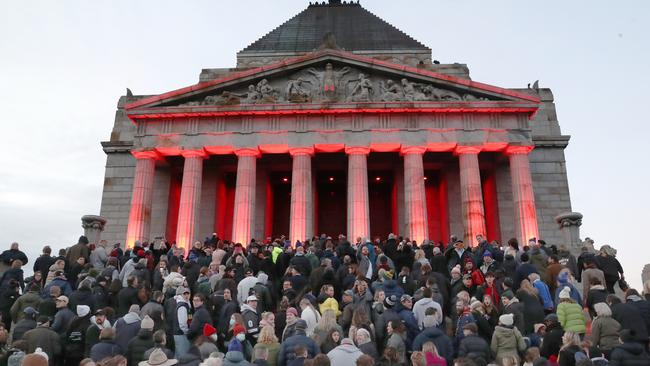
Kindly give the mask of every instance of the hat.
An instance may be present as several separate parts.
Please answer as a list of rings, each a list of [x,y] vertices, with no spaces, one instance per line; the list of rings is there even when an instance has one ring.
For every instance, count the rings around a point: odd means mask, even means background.
[[[478,328],[476,324],[474,323],[468,323],[463,326],[463,330],[469,330],[473,333],[475,334],[478,333]]]
[[[203,334],[204,336],[209,337],[217,333],[217,331],[215,327],[208,323],[205,323],[203,329]]]
[[[484,305],[479,301],[477,300],[470,302],[470,308],[472,311],[476,310]]]
[[[257,296],[253,295],[251,295],[247,297],[246,302],[254,301],[258,301],[258,300]]]
[[[305,331],[307,328],[307,324],[305,320],[301,319],[300,319],[296,321],[295,326],[295,328],[298,332],[298,330]]]
[[[460,265],[458,265],[454,266],[451,270],[451,274],[457,273],[458,274],[462,273],[461,272],[461,270]]]
[[[89,241],[87,237],[82,235],[82,236],[79,237],[78,243],[81,244],[88,244],[89,242]]]
[[[25,314],[30,316],[34,315],[38,315],[40,313],[37,310],[30,306],[27,306],[23,311]]]
[[[544,319],[544,321],[552,321],[556,322],[559,321],[557,314],[553,313],[549,313],[551,314],[546,315]]]
[[[405,294],[401,296],[400,301],[401,302],[408,301],[412,301],[412,297],[410,295],[406,294]]]
[[[236,351],[239,352],[243,352],[243,348],[241,343],[238,339],[234,338],[233,338],[228,345],[228,352],[232,352]]]
[[[140,328],[146,330],[153,330],[154,326],[154,322],[152,318],[151,318],[147,315],[145,315],[141,322]]]
[[[398,302],[396,295],[390,295],[384,299],[384,306],[391,308]]]
[[[483,257],[492,257],[492,253],[488,250],[487,250],[483,253]]]
[[[570,293],[571,295],[571,291],[569,287],[567,286],[566,286],[560,291],[559,295],[559,299],[567,299],[571,298]]]
[[[292,314],[296,317],[298,316],[298,312],[296,308],[292,307],[289,307],[286,311],[287,314],[291,313]]]
[[[235,336],[238,334],[242,333],[246,333],[246,331],[245,327],[238,323],[234,325],[232,331],[233,332],[233,336]]]
[[[351,296],[352,297],[354,296],[354,292],[353,291],[348,289],[347,291],[346,289],[343,293],[343,295]]]
[[[514,323],[514,315],[510,313],[511,314],[505,314],[500,316],[499,319],[499,323],[500,323],[506,326],[512,326]]]
[[[538,324],[534,324],[534,333],[538,333],[539,331],[542,327],[546,327],[546,325],[542,323],[536,323]]]
[[[558,276],[557,278],[560,283],[564,284],[568,283],[569,277],[569,272],[567,271],[561,271]]]
[[[145,256],[145,252],[144,249],[139,249],[141,250],[138,250],[136,254],[137,254],[137,257],[142,258],[146,257]]]
[[[134,304],[129,307],[129,313],[135,313],[139,315],[140,311],[140,309],[139,305],[135,304]]]
[[[62,296],[57,297],[57,299],[55,300],[63,302],[67,305],[69,302],[69,300],[67,296],[62,295]]]
[[[77,305],[76,310],[77,314],[79,317],[83,317],[89,314],[91,309],[90,308],[89,306],[85,305]]]
[[[148,360],[139,362],[137,366],[168,366],[175,365],[179,362],[175,359],[168,359],[164,351],[160,348],[155,348],[151,353]]]
[[[190,293],[190,292],[189,288],[183,286],[179,286],[176,290],[176,295],[182,295],[186,293]]]

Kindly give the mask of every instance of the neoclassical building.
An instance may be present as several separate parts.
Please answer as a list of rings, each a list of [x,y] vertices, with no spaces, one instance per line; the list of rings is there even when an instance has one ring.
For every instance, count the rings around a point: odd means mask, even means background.
[[[514,236],[522,242],[534,236],[559,245],[563,239],[553,217],[571,209],[564,153],[570,137],[561,134],[550,89],[537,88],[507,89],[471,80],[467,65],[433,62],[430,49],[357,4],[332,0],[312,5],[238,53],[236,68],[202,70],[197,84],[158,95],[127,95],[120,98],[110,141],[101,142],[107,158],[101,213],[108,221],[102,238],[131,246],[135,240],[152,240],[163,237],[185,247],[216,232],[221,237],[243,243],[286,234],[293,242],[323,233],[335,236],[342,233],[351,238],[384,238],[391,232],[418,240],[445,241],[453,233],[473,244],[478,233],[503,242]]]

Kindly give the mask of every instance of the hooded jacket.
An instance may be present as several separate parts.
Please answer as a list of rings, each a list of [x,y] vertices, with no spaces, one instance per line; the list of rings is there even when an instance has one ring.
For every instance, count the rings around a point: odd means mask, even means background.
[[[145,329],[140,329],[138,332],[136,337],[131,340],[128,344],[126,351],[126,355],[127,359],[129,365],[138,365],[139,362],[144,361],[144,352],[153,347],[156,344],[153,340],[153,335],[151,330]]]
[[[308,352],[308,358],[312,358],[319,353],[319,349],[314,340],[306,336],[305,332],[301,330],[296,330],[296,334],[288,338],[283,341],[281,347],[278,357],[278,366],[286,366],[289,362],[295,358],[295,347],[300,344],[306,347]],[[225,361],[223,366],[226,366]]]
[[[358,348],[352,344],[341,344],[326,354],[330,361],[330,365],[343,366],[356,366],[356,361],[359,357],[363,355],[363,352]]]
[[[634,342],[625,343],[613,349],[610,356],[610,365],[615,366],[646,366],[650,364],[650,357],[642,345]]]
[[[439,329],[435,327],[430,327],[424,329],[414,340],[412,344],[412,351],[421,351],[423,344],[430,341],[434,343],[440,356],[445,358],[450,365],[454,357],[454,348],[451,339]]]
[[[116,335],[115,336],[115,342],[122,350],[126,350],[131,339],[133,339],[138,333],[140,329],[140,322],[141,320],[138,314],[131,312],[129,312],[121,318],[117,320],[114,327]]]
[[[519,352],[523,352],[526,348],[526,344],[524,338],[516,327],[512,328],[498,325],[495,329],[491,343],[491,349],[495,357],[497,364],[503,364],[503,358],[507,356],[514,356],[519,363]]]
[[[250,366],[250,363],[246,360],[245,360],[242,352],[238,351],[228,351],[225,356],[224,360],[223,361],[223,366]]]
[[[417,322],[419,328],[422,329],[424,328],[424,322],[426,310],[431,307],[436,308],[435,321],[436,326],[442,323],[443,317],[443,313],[441,305],[436,302],[430,298],[423,298],[414,303],[412,311]]]

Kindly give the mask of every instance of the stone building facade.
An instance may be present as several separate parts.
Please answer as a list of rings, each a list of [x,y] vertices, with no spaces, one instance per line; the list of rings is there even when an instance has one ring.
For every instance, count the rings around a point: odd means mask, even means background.
[[[130,246],[135,241],[164,237],[185,247],[217,231],[220,237],[244,243],[285,234],[294,242],[322,233],[370,238],[384,237],[391,232],[418,240],[445,241],[453,233],[473,244],[478,233],[503,242],[514,236],[524,243],[530,237],[542,238],[552,245],[563,242],[554,216],[571,209],[564,153],[570,137],[561,134],[550,89],[507,89],[472,81],[466,65],[433,63],[430,50],[357,4],[330,0],[328,4],[314,4],[238,53],[236,68],[202,70],[198,84],[159,95],[120,97],[110,141],[101,142],[107,158],[101,213],[108,221],[102,238]]]

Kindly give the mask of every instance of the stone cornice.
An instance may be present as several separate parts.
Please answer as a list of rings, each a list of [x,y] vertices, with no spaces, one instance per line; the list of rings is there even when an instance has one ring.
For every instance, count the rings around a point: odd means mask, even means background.
[[[142,159],[161,160],[162,156],[155,150],[132,150],[131,153],[135,158],[139,160]]]
[[[481,145],[478,145],[474,146],[456,146],[454,152],[455,155],[468,154],[478,154],[483,150]]]
[[[198,149],[194,150],[183,150],[179,153],[185,158],[196,157],[202,158],[204,159],[208,157],[208,155],[204,149]]]
[[[312,147],[297,147],[295,148],[291,148],[290,147],[289,152],[291,156],[303,155],[307,155],[311,156],[314,155],[314,148]]]
[[[401,156],[402,155],[413,154],[423,154],[427,151],[427,147],[425,146],[403,146],[400,151]]]
[[[567,148],[571,136],[567,135],[561,135],[559,136],[533,136],[532,138],[533,142],[536,147],[546,147]]]
[[[534,148],[534,146],[522,146],[510,145],[512,146],[508,146],[505,150],[505,154],[508,155],[515,155],[519,154],[526,155],[530,153]]]
[[[369,147],[357,146],[359,147],[346,147],[345,149],[345,153],[349,155],[367,155],[371,152]]]
[[[133,141],[102,141],[101,144],[103,149],[105,153],[130,153],[133,146]]]
[[[245,156],[251,156],[258,157],[261,155],[259,149],[257,148],[239,148],[234,151],[234,152],[238,157]]]

